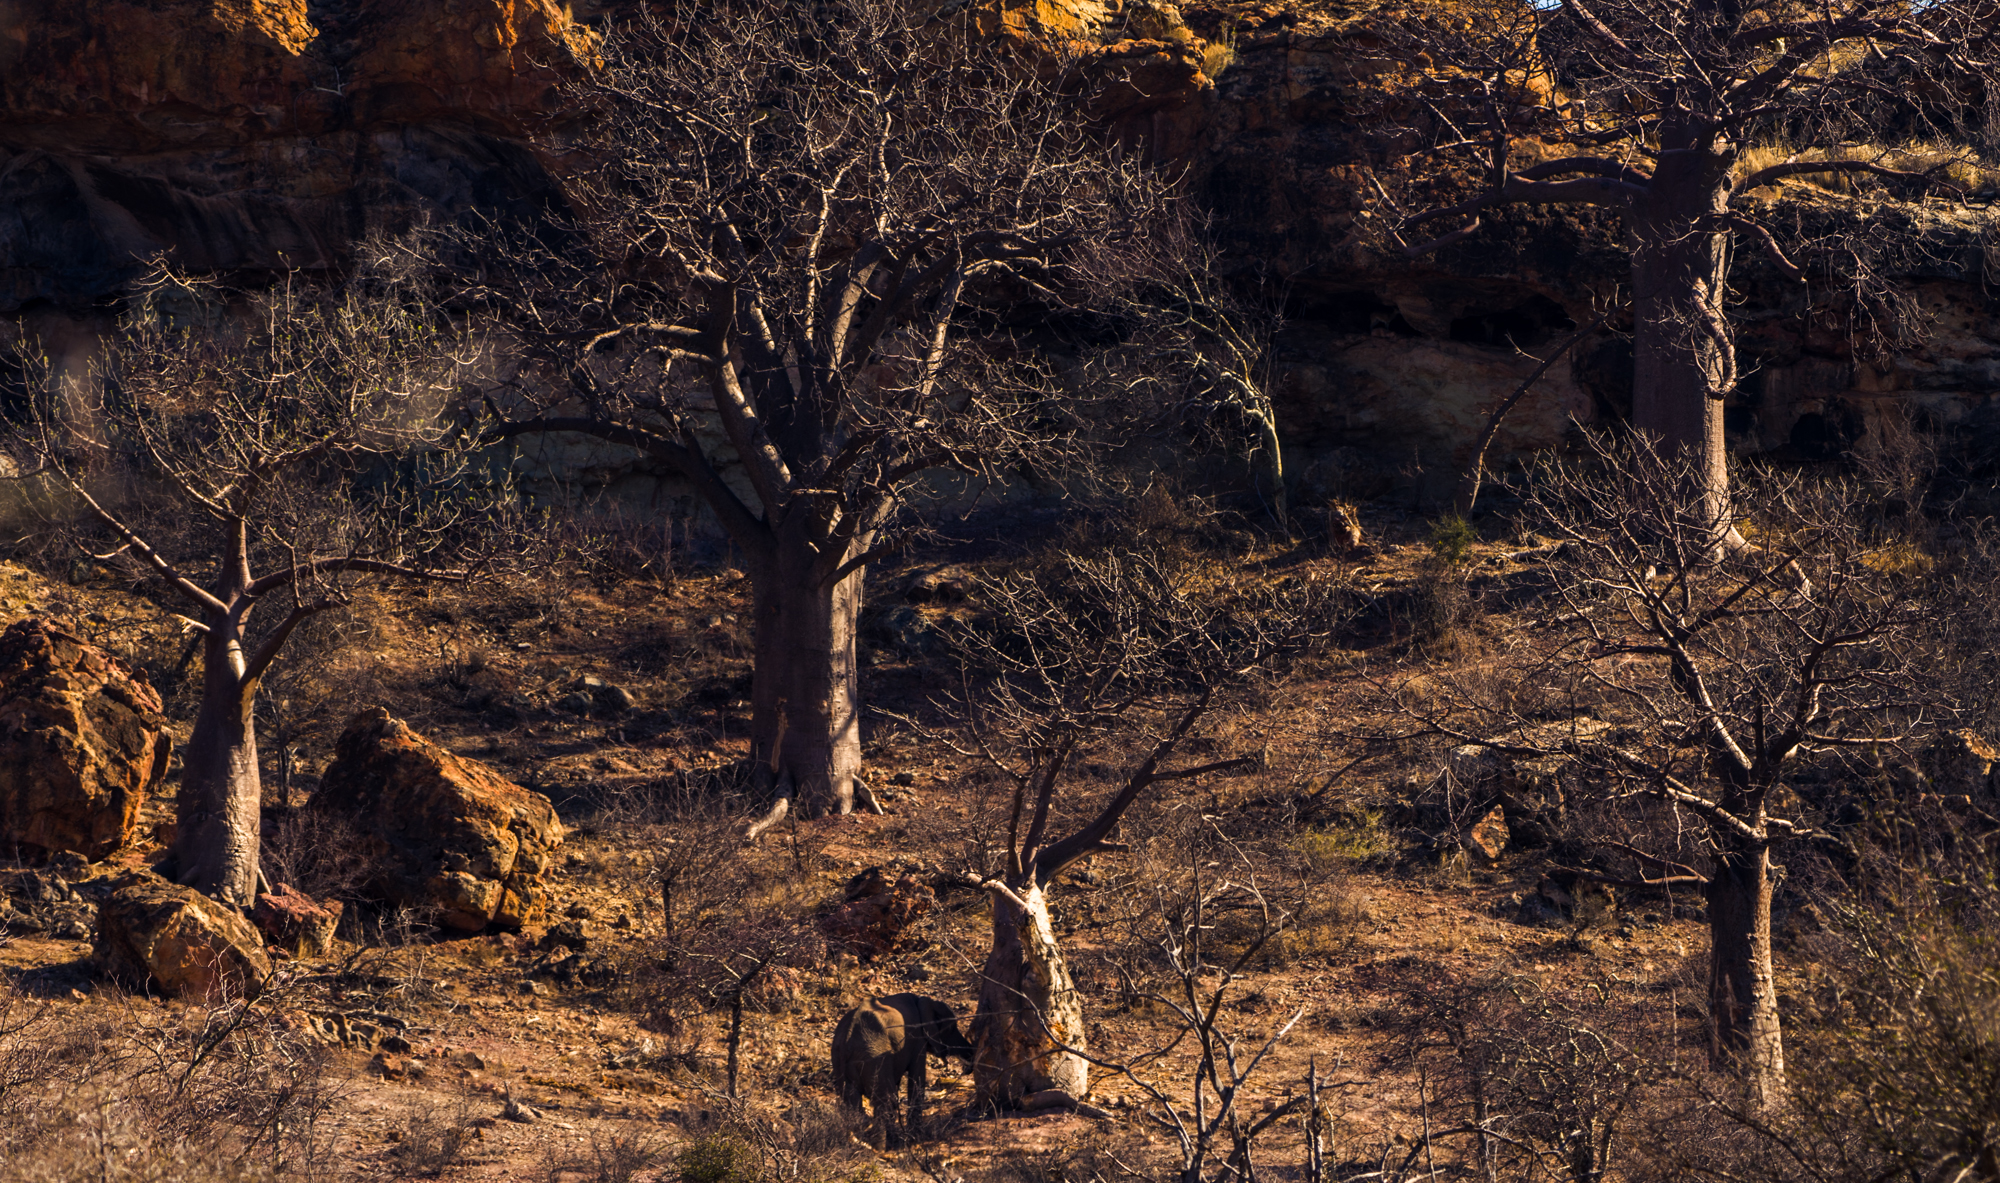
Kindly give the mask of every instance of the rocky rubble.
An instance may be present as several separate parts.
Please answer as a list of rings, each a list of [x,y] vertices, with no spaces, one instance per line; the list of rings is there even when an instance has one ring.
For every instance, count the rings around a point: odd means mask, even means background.
[[[64,940],[87,940],[92,936],[95,910],[91,899],[73,882],[88,873],[80,856],[71,855],[54,860],[46,867],[0,873],[0,929],[12,934],[35,935]]]
[[[375,870],[367,891],[386,903],[434,911],[442,927],[474,933],[490,926],[513,930],[542,920],[547,905],[544,877],[565,834],[548,799],[506,780],[484,764],[456,756],[427,740],[379,707],[355,715],[337,743],[336,753],[307,809],[338,817],[356,833],[362,859]]]
[[[91,860],[100,860],[131,840],[142,804],[165,776],[171,747],[157,694],[137,675],[57,622],[32,618],[15,622],[0,634],[0,847],[26,848],[32,852],[75,852]]]

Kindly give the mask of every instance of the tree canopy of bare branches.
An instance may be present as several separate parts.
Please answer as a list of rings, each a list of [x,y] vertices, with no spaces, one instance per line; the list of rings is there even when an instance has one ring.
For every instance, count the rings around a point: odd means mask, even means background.
[[[1824,4],[1782,0],[1490,0],[1472,4],[1441,0],[1419,8],[1401,35],[1405,54],[1437,65],[1435,98],[1422,100],[1417,136],[1429,141],[1409,165],[1428,179],[1454,174],[1472,181],[1469,197],[1402,216],[1396,238],[1413,257],[1474,237],[1490,211],[1509,205],[1579,205],[1614,210],[1623,220],[1631,264],[1635,360],[1634,425],[1699,458],[1683,496],[1705,504],[1711,521],[1726,534],[1728,487],[1722,406],[1741,379],[1729,313],[1731,274],[1739,250],[1763,256],[1779,275],[1804,283],[1816,260],[1792,257],[1769,201],[1788,178],[1836,176],[1876,184],[1908,197],[1957,194],[1948,167],[1972,154],[1985,128],[1980,96],[1990,93],[2000,52],[1991,5],[1977,0],[1844,0]],[[1836,243],[1835,281],[1870,286],[1865,230]],[[1860,290],[1855,303],[1881,311],[1880,291]]]
[[[1780,1100],[1786,1076],[1769,924],[1779,876],[1771,852],[1785,841],[1817,832],[1813,807],[1792,786],[1804,765],[1830,754],[1898,748],[1931,724],[1937,699],[1924,677],[1925,649],[1938,606],[1920,558],[1858,517],[1850,483],[1771,475],[1743,492],[1744,526],[1760,546],[1717,564],[1706,510],[1668,496],[1698,460],[1639,438],[1624,445],[1595,437],[1586,463],[1548,466],[1537,476],[1528,501],[1535,529],[1558,540],[1552,633],[1522,665],[1520,683],[1540,691],[1522,698],[1454,684],[1418,709],[1439,732],[1502,754],[1573,759],[1609,803],[1645,803],[1621,833],[1600,844],[1636,871],[1597,879],[1645,890],[1685,885],[1706,895],[1711,939],[1711,1024],[1716,1061],[1741,1066],[1760,1108]],[[1550,723],[1531,706],[1541,699],[1564,720]]]
[[[1141,233],[1164,197],[1161,185],[1096,142],[1053,81],[981,37],[968,18],[941,16],[900,0],[844,0],[813,6],[732,2],[665,4],[611,35],[577,98],[594,113],[589,134],[576,144],[574,241],[557,250],[519,241],[485,243],[487,303],[522,349],[521,381],[504,407],[503,435],[572,430],[644,452],[688,480],[745,555],[755,597],[754,760],[774,774],[781,810],[794,795],[809,809],[852,809],[861,762],[854,625],[865,567],[902,544],[892,528],[926,473],[948,471],[967,481],[1007,480],[1025,460],[1050,469],[1078,426],[1071,394],[1009,331],[1021,305],[1063,302],[1065,258],[1086,244],[1099,249]]]
[[[356,582],[371,579],[463,579],[469,541],[480,536],[487,497],[467,464],[471,449],[454,401],[464,344],[398,281],[364,274],[343,288],[321,291],[286,281],[255,295],[224,292],[163,270],[154,274],[87,373],[60,374],[41,361],[34,405],[4,440],[24,491],[53,515],[80,519],[113,545],[99,560],[123,562],[186,606],[203,655],[203,693],[184,762],[172,856],[180,882],[245,906],[258,888],[261,789],[253,710],[260,681],[302,621],[348,601]],[[275,618],[253,628],[253,612],[266,605]]]
[[[982,589],[980,599],[992,620],[960,637],[960,652],[982,679],[961,704],[975,753],[1003,777],[1011,799],[1004,835],[995,836],[1000,865],[977,868],[972,878],[992,896],[993,935],[970,1033],[976,1049],[975,1084],[983,1098],[1006,1109],[1075,1103],[1088,1090],[1082,1006],[1049,920],[1046,893],[1063,870],[1086,858],[1125,849],[1116,837],[1120,822],[1138,802],[1161,786],[1248,769],[1257,761],[1244,755],[1188,760],[1181,756],[1220,697],[1265,664],[1324,638],[1338,622],[1342,600],[1332,583],[1299,582],[1285,588],[1233,586],[1229,574],[1155,554],[1114,549],[1090,556],[1073,550]],[[1079,764],[1110,756],[1128,764],[1121,781],[1093,796],[1077,785]]]
[[[1257,493],[1281,527],[1289,527],[1289,508],[1281,431],[1270,391],[1273,339],[1282,325],[1282,292],[1259,276],[1234,276],[1191,208],[1183,202],[1168,212],[1143,242],[1088,255],[1080,268],[1095,305],[1110,314],[1123,340],[1092,357],[1091,376],[1131,392],[1132,409],[1228,442],[1251,463]]]

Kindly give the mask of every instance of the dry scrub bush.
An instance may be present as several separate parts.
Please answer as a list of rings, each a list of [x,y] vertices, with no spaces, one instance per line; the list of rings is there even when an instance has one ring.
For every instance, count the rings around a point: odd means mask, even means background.
[[[1175,1176],[1182,1183],[1256,1179],[1258,1143],[1317,1105],[1313,1089],[1282,1088],[1271,1079],[1270,1056],[1306,1014],[1303,1005],[1267,1024],[1243,1017],[1261,998],[1260,991],[1243,989],[1266,958],[1266,951],[1291,925],[1292,915],[1265,891],[1264,857],[1230,838],[1196,809],[1183,809],[1168,841],[1151,841],[1137,860],[1142,880],[1124,893],[1139,903],[1126,918],[1114,961],[1121,996],[1164,1026],[1156,1045],[1091,1062],[1134,1085],[1142,1096],[1142,1121],[1168,1138],[1178,1159]]]
[[[1383,1068],[1415,1077],[1421,1126],[1396,1141],[1383,1133],[1373,1154],[1385,1179],[1413,1179],[1430,1174],[1439,1158],[1482,1178],[1555,1183],[1592,1183],[1621,1174],[1630,1160],[1627,1150],[1651,1089],[1674,1068],[1672,999],[1649,998],[1609,974],[1551,984],[1527,978],[1481,977],[1424,965],[1400,1001],[1397,1040],[1383,1056]]]
[[[463,1160],[474,1137],[472,1104],[469,1096],[462,1095],[450,1101],[442,1101],[426,1093],[409,1108],[400,1128],[393,1133],[396,1142],[392,1156],[402,1177],[435,1178]]]
[[[88,1177],[112,1183],[202,1183],[242,1180],[333,1178],[330,1133],[321,1124],[337,1099],[323,1049],[294,1031],[279,1015],[281,990],[269,990],[258,1003],[226,1002],[205,1006],[162,1006],[134,997],[115,1018],[82,1018],[66,1004],[31,1001],[11,984],[0,984],[0,1180],[10,1183],[54,1183]]]
[[[706,1099],[715,1107],[712,1123],[688,1131],[691,1136],[675,1153],[673,1173],[665,1176],[687,1183],[762,1183],[770,1179],[787,1183],[876,1183],[882,1176],[876,1157],[852,1135],[861,1119],[843,1108],[817,1100],[805,1100],[779,1113],[770,1107],[713,1094]]]
[[[2000,909],[2000,886],[1993,869],[1993,840],[1986,824],[1970,831],[1946,816],[1887,810],[1871,828],[1876,839],[1856,891],[1830,904],[1836,976],[1825,990],[1818,1021],[1801,1033],[1795,1057],[1800,1066],[1794,1102],[1814,1134],[1815,1159],[1845,1172],[1893,1172],[1914,1180],[2000,1178]]]
[[[651,809],[669,809],[679,821],[653,829],[659,841],[648,876],[663,915],[659,935],[643,945],[629,978],[631,999],[648,1024],[675,1044],[668,1053],[690,1069],[699,1069],[706,1011],[726,1014],[723,1091],[731,1099],[739,1094],[741,1044],[745,1011],[759,1008],[757,995],[775,972],[797,972],[822,965],[829,949],[816,924],[815,909],[822,902],[810,872],[817,861],[816,840],[801,834],[795,817],[789,835],[792,859],[768,871],[761,861],[744,858],[728,801],[681,781],[658,786]]]
[[[655,1169],[667,1156],[667,1151],[658,1138],[642,1128],[625,1131],[592,1131],[587,1150],[579,1151],[552,1143],[546,1147],[537,1174],[536,1183],[638,1183],[642,1178],[666,1178]]]

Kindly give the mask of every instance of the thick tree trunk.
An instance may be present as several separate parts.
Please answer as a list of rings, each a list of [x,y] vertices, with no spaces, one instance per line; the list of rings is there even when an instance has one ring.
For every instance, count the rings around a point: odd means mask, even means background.
[[[1088,1063],[1072,1051],[1087,1051],[1081,1003],[1054,935],[1042,890],[1032,882],[1014,888],[1015,899],[992,893],[992,946],[985,964],[970,1037],[975,1049],[974,1074],[977,1097],[1004,1110],[1020,1109],[1033,1095],[1055,1089],[1078,1101],[1088,1092]]]
[[[753,692],[753,754],[759,765],[775,772],[781,785],[788,784],[796,807],[809,815],[853,812],[861,767],[860,710],[856,634],[864,574],[860,567],[830,586],[813,577],[814,554],[803,547],[781,545],[775,563],[753,575],[755,647]]]
[[[255,900],[259,860],[261,789],[252,712],[255,688],[242,678],[243,658],[231,631],[219,621],[213,621],[204,643],[204,682],[202,698],[184,758],[182,778],[177,800],[177,826],[172,852],[177,881],[223,901],[247,908]]]
[[[1693,461],[1692,487],[1683,492],[1685,509],[1698,514],[1703,529],[1718,531],[1718,541],[1731,530],[1723,400],[1735,383],[1734,348],[1725,310],[1729,243],[1726,231],[1697,223],[1721,215],[1727,208],[1729,163],[1711,153],[1685,150],[1663,158],[1646,203],[1633,211],[1630,221],[1634,325],[1633,426],[1657,439],[1667,455],[1679,455]]]
[[[1280,439],[1274,419],[1267,414],[1256,417],[1261,437],[1260,449],[1263,453],[1264,478],[1270,483],[1270,501],[1273,515],[1280,527],[1289,531],[1289,512],[1287,486]]]
[[[1784,1094],[1785,1072],[1781,1025],[1774,975],[1771,938],[1772,880],[1768,845],[1746,845],[1726,847],[1718,857],[1707,890],[1711,945],[1711,1052],[1718,1065],[1736,1065],[1746,1075],[1753,1104],[1766,1108],[1779,1102]]]

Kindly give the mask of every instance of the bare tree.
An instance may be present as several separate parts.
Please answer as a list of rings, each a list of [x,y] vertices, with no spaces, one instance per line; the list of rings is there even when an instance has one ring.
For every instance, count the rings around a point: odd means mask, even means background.
[[[1977,0],[1842,0],[1818,5],[1786,0],[1490,0],[1470,5],[1443,1],[1419,7],[1402,34],[1409,59],[1435,63],[1449,81],[1415,103],[1427,148],[1409,163],[1426,184],[1455,173],[1481,178],[1472,196],[1402,217],[1394,235],[1411,257],[1475,237],[1487,212],[1509,205],[1564,204],[1601,207],[1621,214],[1630,255],[1634,348],[1634,426],[1697,458],[1681,496],[1704,507],[1720,542],[1736,543],[1729,524],[1723,404],[1740,379],[1728,309],[1736,242],[1745,243],[1783,277],[1803,284],[1810,269],[1788,255],[1767,200],[1786,179],[1833,175],[1913,193],[1954,192],[1946,167],[1971,153],[1981,131],[1972,98],[1996,72],[1996,31],[1989,6]],[[1852,234],[1834,273],[1857,284],[1857,311],[1883,310],[1861,234]],[[1882,141],[1929,139],[1928,160]]]
[[[728,852],[734,825],[715,785],[699,785],[684,779],[656,787],[643,826],[627,823],[627,830],[651,831],[660,845],[650,867],[663,915],[662,933],[649,949],[649,966],[639,981],[655,1021],[670,1028],[684,1023],[680,1010],[687,1004],[726,1012],[724,1087],[727,1098],[739,1098],[744,1014],[758,992],[768,990],[774,975],[823,962],[829,949],[811,911],[815,902],[802,873],[768,880]]]
[[[1435,730],[1496,753],[1535,757],[1568,756],[1609,803],[1631,802],[1657,812],[1603,845],[1635,871],[1589,876],[1642,889],[1687,885],[1706,894],[1711,942],[1710,1000],[1713,1055],[1744,1072],[1754,1107],[1774,1105],[1784,1092],[1785,1067],[1771,936],[1771,904],[1782,873],[1771,854],[1782,842],[1816,832],[1811,808],[1789,785],[1815,754],[1900,744],[1927,724],[1922,640],[1934,611],[1928,590],[1857,517],[1850,483],[1773,477],[1746,491],[1740,502],[1762,548],[1720,564],[1713,562],[1708,511],[1668,496],[1700,461],[1684,451],[1663,451],[1642,437],[1622,447],[1592,436],[1590,465],[1550,465],[1538,475],[1528,497],[1534,525],[1561,543],[1552,570],[1557,601],[1537,658],[1516,685],[1541,685],[1566,712],[1586,711],[1561,724],[1537,721],[1530,700],[1447,678],[1419,710]]]
[[[995,615],[992,627],[963,636],[961,652],[989,678],[963,705],[975,753],[1001,774],[1011,791],[1005,833],[993,837],[1000,863],[971,877],[991,895],[993,933],[970,1035],[976,1048],[975,1085],[982,1099],[1006,1109],[1076,1104],[1089,1087],[1081,1002],[1050,921],[1047,894],[1059,874],[1082,859],[1125,849],[1115,838],[1121,821],[1137,802],[1161,786],[1249,768],[1256,760],[1245,755],[1177,764],[1175,759],[1227,688],[1273,657],[1327,635],[1336,602],[1331,586],[1307,582],[1282,591],[1230,584],[1227,575],[1196,565],[1116,549],[1090,556],[1067,551],[1040,568],[998,581],[982,590],[980,600]],[[1124,779],[1093,799],[1074,786],[1077,766],[1108,758],[1130,760]]]
[[[1257,1139],[1286,1119],[1316,1109],[1319,1087],[1340,1087],[1343,1082],[1320,1082],[1315,1069],[1306,1091],[1257,1111],[1248,1092],[1272,1053],[1304,1016],[1306,1007],[1296,1008],[1257,1042],[1245,1043],[1240,1033],[1229,1030],[1225,1015],[1232,989],[1291,921],[1290,915],[1273,904],[1259,883],[1253,858],[1206,822],[1204,839],[1180,844],[1188,864],[1173,880],[1156,884],[1146,912],[1151,923],[1140,939],[1149,957],[1164,973],[1131,959],[1119,967],[1126,995],[1159,1006],[1172,1017],[1168,1042],[1118,1062],[1092,1060],[1131,1081],[1149,1101],[1145,1116],[1177,1143],[1180,1183],[1256,1179],[1253,1149]],[[1185,1047],[1191,1054],[1186,1092],[1169,1082],[1169,1059]],[[1235,920],[1236,940],[1219,940],[1225,917]]]
[[[287,280],[262,293],[232,293],[159,270],[145,286],[88,374],[56,374],[42,361],[35,405],[5,438],[23,483],[116,542],[100,561],[124,561],[190,608],[185,627],[199,634],[203,668],[200,703],[184,758],[172,859],[178,881],[244,906],[258,889],[261,786],[253,710],[260,682],[300,623],[349,599],[358,580],[465,578],[461,550],[481,498],[468,496],[465,444],[453,405],[459,343],[423,302],[391,281],[364,276],[343,289],[313,290]],[[271,601],[284,615],[253,629],[252,612]]]
[[[1069,392],[1007,330],[1024,303],[1060,300],[1066,254],[1140,234],[1163,195],[1159,184],[1094,141],[1057,84],[982,38],[971,21],[898,0],[843,0],[811,6],[681,0],[610,33],[577,99],[594,113],[589,136],[577,144],[575,241],[560,249],[486,243],[489,302],[521,347],[524,366],[503,435],[573,430],[641,451],[688,480],[745,556],[754,596],[753,762],[772,770],[779,802],[754,837],[798,799],[809,811],[852,809],[862,760],[854,630],[866,565],[903,545],[891,528],[927,473],[945,470],[967,480],[1007,480],[1023,462],[1050,470],[1076,425]]]
[[[1228,276],[1224,260],[1185,202],[1171,209],[1143,242],[1091,254],[1081,267],[1096,304],[1109,311],[1125,339],[1093,357],[1093,374],[1129,390],[1140,413],[1162,416],[1234,443],[1254,468],[1254,486],[1281,527],[1290,527],[1282,437],[1270,389],[1273,341],[1283,322],[1282,293],[1260,277]]]

